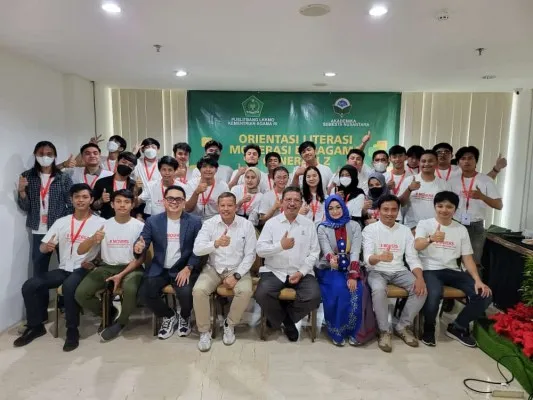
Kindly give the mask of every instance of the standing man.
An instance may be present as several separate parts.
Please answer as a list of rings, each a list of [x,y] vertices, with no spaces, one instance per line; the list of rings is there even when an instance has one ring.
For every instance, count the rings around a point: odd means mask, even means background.
[[[159,180],[161,177],[157,168],[158,166],[158,154],[160,147],[160,143],[156,139],[150,138],[146,138],[141,143],[141,147],[142,155],[134,170],[134,178],[141,180],[144,187],[148,186],[149,182]]]
[[[181,185],[187,184],[189,180],[191,180],[193,176],[193,170],[189,168],[189,161],[190,155],[192,150],[189,144],[184,142],[178,142],[173,147],[174,158],[178,161],[179,166],[176,172],[176,176],[178,179]]]
[[[236,215],[237,207],[236,196],[228,191],[220,195],[218,199],[219,214],[205,222],[194,244],[194,253],[198,256],[209,256],[208,261],[193,289],[194,307],[200,339],[198,345],[199,350],[203,352],[208,351],[211,347],[210,314],[210,297],[220,284],[233,291],[234,295],[228,315],[224,322],[223,344],[232,345],[235,341],[234,326],[239,323],[252,295],[252,280],[249,271],[256,258],[256,233],[253,224],[244,218]]]
[[[118,157],[121,152],[125,151],[127,147],[127,143],[125,139],[118,135],[114,135],[109,138],[109,140],[107,144],[108,156],[101,156],[101,167],[104,169],[113,173],[116,172]]]
[[[407,151],[407,155],[406,168],[411,175],[415,175],[420,172],[419,165],[420,159],[424,151],[424,147],[417,145],[412,145]]]
[[[302,187],[303,181],[303,176],[307,167],[310,166],[314,166],[318,168],[321,174],[324,193],[327,193],[327,186],[333,176],[331,169],[325,165],[319,164],[316,154],[316,146],[314,142],[310,141],[305,141],[299,145],[298,151],[303,161],[301,166],[295,167],[293,171],[292,184],[293,186]]]
[[[372,163],[374,171],[383,174],[387,171],[387,168],[389,164],[389,156],[387,152],[383,150],[375,150],[372,156]]]
[[[409,346],[418,348],[418,340],[406,329],[410,326],[424,304],[427,292],[422,271],[422,265],[415,250],[413,234],[406,226],[396,223],[400,205],[398,198],[392,195],[385,195],[378,202],[380,217],[379,221],[366,226],[363,232],[363,253],[365,264],[369,270],[368,283],[372,292],[372,299],[379,330],[378,347],[385,352],[391,352],[391,328],[388,318],[388,311],[387,284],[393,284],[407,290],[409,295],[399,321],[394,328],[395,335],[399,337]],[[404,264],[404,255],[410,270]]]
[[[476,264],[480,265],[485,239],[484,221],[486,214],[488,208],[499,210],[503,209],[502,197],[499,192],[492,179],[485,174],[477,172],[476,168],[479,157],[479,151],[475,146],[461,147],[455,155],[461,170],[461,174],[450,179],[450,190],[457,194],[460,200],[459,205],[456,211],[455,219],[465,226],[468,231],[473,249],[474,259]]]
[[[282,160],[280,154],[276,152],[270,152],[266,154],[264,162],[268,172],[268,181],[267,183],[268,187],[267,191],[273,189],[274,181],[274,171],[277,167],[282,165]]]
[[[287,338],[293,342],[298,340],[299,334],[295,324],[319,306],[321,299],[320,289],[314,275],[313,268],[319,257],[320,249],[315,225],[311,220],[299,214],[302,203],[302,194],[299,188],[290,186],[283,191],[282,197],[283,213],[267,221],[257,242],[257,254],[265,259],[264,265],[261,269],[261,278],[255,293],[256,300],[264,312],[272,328],[277,329],[283,324]],[[280,291],[286,287],[295,289],[297,293],[295,300],[287,304],[278,300]]]
[[[406,150],[403,146],[395,145],[390,148],[389,153],[389,157],[392,164],[392,170],[384,173],[385,179],[390,190],[394,195],[398,197],[403,193],[399,192],[403,182],[411,175],[405,168],[405,162],[407,158]]]
[[[255,167],[258,165],[259,159],[261,155],[261,150],[259,146],[254,144],[248,144],[243,150],[246,166],[240,166],[237,170],[233,171],[228,187],[232,189],[234,186],[244,184],[244,175],[246,171],[249,167]],[[259,188],[260,192],[264,193],[269,190],[268,174],[261,171],[261,176]]]
[[[145,214],[156,215],[165,212],[164,195],[166,189],[175,184],[178,180],[176,177],[176,173],[179,167],[178,161],[170,156],[163,156],[158,163],[158,169],[160,173],[161,179],[159,180],[149,182],[148,186],[142,192],[139,197],[139,201],[150,205],[150,207],[145,207]]]
[[[86,167],[76,167],[65,170],[70,174],[74,184],[79,183],[84,183],[89,185],[91,189],[95,187],[96,181],[102,178],[113,175],[113,172],[103,169],[100,164],[101,160],[101,151],[98,145],[93,143],[87,143],[81,147],[80,152],[84,166]]]
[[[218,164],[223,148],[223,144],[215,140],[209,140],[204,146],[205,152],[205,156],[209,156],[217,161],[218,167],[215,179],[218,181],[222,181],[227,184],[230,180],[233,173],[232,167],[225,165]],[[198,167],[193,170],[192,178],[200,178],[201,172]]]
[[[201,260],[192,251],[195,240],[202,225],[200,217],[183,212],[186,199],[184,190],[181,186],[171,185],[164,191],[164,202],[165,212],[151,217],[147,220],[141,235],[135,244],[134,251],[137,257],[142,254],[153,244],[154,254],[150,268],[146,271],[140,292],[145,301],[148,308],[158,317],[163,319],[158,335],[159,339],[167,339],[172,336],[178,325],[178,336],[188,336],[191,331],[190,317],[193,306],[192,290],[201,270]],[[162,289],[169,284],[173,286],[181,309],[179,314],[165,303],[161,297]]]

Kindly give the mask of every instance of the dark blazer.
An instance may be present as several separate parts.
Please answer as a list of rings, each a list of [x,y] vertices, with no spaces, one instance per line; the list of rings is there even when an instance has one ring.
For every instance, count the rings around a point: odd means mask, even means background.
[[[167,213],[161,213],[150,217],[146,220],[144,228],[141,233],[146,245],[146,250],[153,243],[154,254],[150,268],[144,273],[148,277],[155,277],[163,274],[167,247]],[[193,253],[194,242],[201,228],[202,224],[200,217],[183,212],[180,221],[180,243],[181,257],[169,271],[170,276],[175,277],[180,270],[189,265],[193,268],[193,273],[198,274],[203,266],[202,259]]]

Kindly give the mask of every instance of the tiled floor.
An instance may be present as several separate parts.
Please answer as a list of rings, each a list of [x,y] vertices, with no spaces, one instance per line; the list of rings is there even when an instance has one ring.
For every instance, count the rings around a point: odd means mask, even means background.
[[[70,354],[62,352],[64,330],[56,340],[49,334],[22,348],[15,349],[11,345],[17,334],[15,328],[0,335],[0,399],[99,399],[103,400],[126,399],[200,399],[207,400],[270,399],[274,400],[303,399],[353,400],[358,399],[445,399],[454,400],[487,398],[465,390],[462,382],[465,377],[500,380],[495,363],[478,349],[469,349],[441,335],[437,348],[428,348],[422,344],[414,350],[394,337],[392,355],[380,351],[375,342],[361,348],[339,348],[332,346],[323,334],[312,344],[306,332],[298,343],[289,343],[285,337],[277,333],[272,334],[266,342],[259,341],[256,329],[243,326],[237,329],[238,340],[232,347],[223,346],[219,335],[209,353],[200,353],[196,347],[198,335],[194,333],[188,338],[173,337],[163,342],[151,336],[149,315],[145,314],[135,319],[121,337],[110,343],[101,343],[96,333],[97,322],[83,317],[82,340],[79,348]]]

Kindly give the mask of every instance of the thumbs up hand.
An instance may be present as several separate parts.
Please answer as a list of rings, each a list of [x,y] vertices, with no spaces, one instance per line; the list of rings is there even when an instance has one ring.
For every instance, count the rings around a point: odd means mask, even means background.
[[[362,210],[366,211],[372,208],[372,200],[366,198],[363,204]]]
[[[101,199],[103,203],[109,203],[111,198],[109,192],[108,194],[105,188],[104,188]]]
[[[413,176],[412,181],[409,185],[408,189],[412,192],[420,189],[421,185],[421,184],[418,180],[417,182],[415,176]]]
[[[56,235],[54,234],[46,244],[46,252],[48,253],[53,252],[56,248],[57,244],[55,241]]]
[[[204,193],[207,189],[208,186],[206,182],[200,181],[200,182],[195,190],[196,193],[199,194]]]
[[[387,183],[388,188],[392,190],[395,189],[395,184],[394,177],[391,170],[390,177],[390,178],[388,182]]]
[[[371,138],[371,131],[369,130],[366,135],[363,136],[362,141],[365,145]]]
[[[66,167],[64,168],[72,168],[76,167],[76,160],[72,153],[70,154],[69,158],[65,161],[63,165]]]
[[[445,239],[445,232],[441,231],[441,226],[442,225],[438,224],[436,231],[433,235],[430,236],[431,241],[440,243],[444,241]]]
[[[394,256],[392,252],[388,251],[384,251],[378,256],[380,261],[383,262],[392,262],[394,258]]]
[[[134,252],[139,255],[142,254],[146,246],[144,239],[141,235],[140,237],[137,241],[134,246]]]
[[[479,200],[483,200],[485,196],[479,187],[479,186],[476,185],[476,189],[472,191],[471,192],[471,198]]]
[[[98,244],[100,244],[104,238],[105,234],[104,230],[104,226],[102,225],[100,229],[96,231],[94,235],[93,236],[94,241]]]
[[[222,235],[217,239],[215,241],[215,248],[222,247],[228,247],[231,242],[231,237],[227,235],[228,231],[228,229],[226,228]]]
[[[27,178],[23,176],[20,176],[19,179],[18,188],[18,192],[20,193],[25,192],[26,188],[27,187],[29,183]]]
[[[280,242],[283,249],[286,250],[290,249],[294,247],[295,242],[294,238],[290,237],[288,237],[288,231],[286,231]]]
[[[302,215],[307,215],[309,212],[310,208],[308,204],[304,201],[300,209],[299,214]]]
[[[239,165],[237,172],[237,176],[239,176],[239,177],[243,175],[246,171],[248,167],[246,166],[241,166]]]

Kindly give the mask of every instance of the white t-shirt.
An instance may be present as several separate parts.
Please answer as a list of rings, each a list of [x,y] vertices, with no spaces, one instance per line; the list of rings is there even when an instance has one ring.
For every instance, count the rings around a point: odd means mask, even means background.
[[[457,259],[465,255],[472,255],[473,251],[467,229],[463,225],[453,220],[449,226],[440,225],[440,230],[445,233],[445,237],[444,241],[439,243],[435,242],[430,244],[425,250],[419,252],[419,257],[425,270],[436,270],[447,269],[458,270]],[[417,238],[426,238],[436,232],[439,224],[435,218],[431,218],[420,221],[417,226],[415,236]]]
[[[410,180],[407,178],[413,175],[407,170],[401,175],[394,175],[393,173],[393,177],[395,185],[395,189],[390,189],[391,194],[393,194],[398,197],[402,195],[401,187],[402,187],[404,181]],[[383,174],[385,178],[386,184],[388,184],[388,183],[391,179],[392,170],[389,170]]]
[[[414,228],[420,220],[432,218],[435,214],[433,202],[435,196],[438,192],[449,190],[449,186],[444,180],[437,177],[431,182],[424,181],[421,176],[421,173],[414,176],[416,181],[420,182],[421,188],[410,193],[409,203],[402,207],[402,212],[404,216],[404,224],[410,228]],[[400,193],[404,193],[412,182],[413,178],[411,176],[409,179],[405,179],[400,189]]]
[[[448,182],[453,178],[460,177],[462,173],[461,169],[459,166],[455,165],[449,165],[451,166],[447,169],[439,169],[438,166],[434,174],[438,177]]]
[[[320,172],[321,177],[323,186],[324,193],[327,193],[328,182],[329,183],[333,176],[331,169],[327,166],[318,163],[317,168]],[[303,176],[302,174],[299,178],[299,186],[302,187],[303,183]],[[295,166],[292,172],[291,176],[294,177],[294,175],[299,166]],[[292,182],[292,177],[291,179]]]
[[[232,174],[233,174],[233,169],[230,167],[226,165],[219,165],[219,166],[215,175],[215,179],[218,183],[218,181],[222,181],[226,183],[226,184],[230,182]],[[201,175],[201,174],[198,168],[195,168],[192,173],[192,178],[190,179],[200,179]]]
[[[349,211],[351,217],[361,217],[362,215],[362,209],[364,205],[365,197],[363,194],[359,194],[356,198],[352,199],[349,200],[347,204],[346,204]]]
[[[216,181],[214,185],[208,187],[203,193],[198,196],[198,200],[196,205],[192,212],[192,213],[201,217],[203,222],[213,216],[218,214],[218,205],[217,201],[219,196],[224,192],[229,192],[229,187],[225,181]],[[186,194],[186,199],[190,199],[200,182],[200,178],[194,178],[184,187]]]
[[[89,261],[95,258],[98,253],[97,245],[85,255],[78,255],[77,251],[80,244],[93,235],[101,226],[105,224],[106,220],[96,215],[91,215],[85,222],[77,220],[71,214],[55,221],[42,240],[42,243],[48,243],[55,234],[54,242],[58,245],[59,255],[60,255],[59,268],[70,272],[80,267],[83,261]],[[71,242],[74,237],[74,243]]]
[[[100,245],[102,261],[109,265],[124,265],[128,264],[134,259],[133,250],[133,245],[138,238],[145,224],[134,218],[130,218],[129,222],[121,224],[117,222],[114,217],[104,222],[104,231],[105,235],[103,240]]]
[[[116,169],[118,160],[112,160],[107,157],[109,156],[101,156],[100,161],[101,159],[100,164],[101,168],[111,172],[114,173]]]
[[[461,217],[463,213],[469,213],[471,223],[484,220],[486,215],[486,210],[490,207],[483,201],[470,198],[468,210],[466,206],[468,194],[472,179],[474,179],[471,190],[474,191],[477,187],[487,196],[493,199],[501,199],[501,195],[494,182],[490,177],[482,173],[478,173],[474,178],[464,178],[464,189],[462,182],[462,174],[449,180],[450,190],[457,194],[460,199],[459,206],[456,212],[455,217],[456,220],[461,221]]]
[[[49,198],[49,194],[50,188],[54,178],[51,178],[51,174],[46,174],[40,173],[41,185],[41,189],[44,189],[49,183],[48,189],[44,198],[45,199],[41,198],[41,194],[39,197],[40,210],[39,227],[37,230],[32,230],[32,234],[46,234],[48,229],[47,223],[48,219]],[[50,178],[53,180],[49,182]]]
[[[92,188],[94,188],[96,181],[102,178],[107,177],[113,175],[113,172],[104,169],[100,169],[100,173],[98,175],[86,174],[85,171],[85,167],[74,167],[66,170],[71,177],[74,184],[84,183],[88,184]]]
[[[161,175],[158,168],[158,162],[157,158],[154,162],[149,162],[143,157],[138,159],[138,161],[133,173],[133,179],[141,178],[143,184],[143,188],[146,188],[151,181],[157,181],[161,179]]]
[[[267,214],[274,205],[276,201],[276,197],[281,201],[282,196],[282,192],[276,193],[276,191],[274,190],[270,190],[263,195],[259,207],[259,214]],[[273,215],[272,217],[279,215],[281,211],[280,212],[281,208],[279,208]]]
[[[305,203],[305,200],[302,202],[308,205],[309,209],[308,213],[304,215],[307,218],[314,222],[322,222],[325,218],[325,202],[319,202],[317,201],[315,196],[313,194],[313,199],[311,203],[312,204],[309,204]]]
[[[181,256],[180,237],[180,219],[174,220],[167,218],[167,247],[165,259],[165,263],[164,267],[168,269],[172,268]]]

